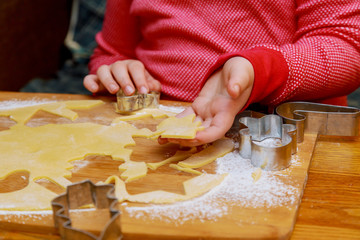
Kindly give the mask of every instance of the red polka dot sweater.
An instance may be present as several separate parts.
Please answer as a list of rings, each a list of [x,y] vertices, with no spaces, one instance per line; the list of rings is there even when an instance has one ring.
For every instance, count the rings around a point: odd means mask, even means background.
[[[345,105],[346,100],[345,96],[360,86],[360,0],[276,0],[254,1],[220,0],[108,0],[105,18],[102,31],[96,35],[98,46],[95,50],[89,65],[91,73],[95,73],[99,66],[125,59],[137,59],[143,62],[148,71],[162,83],[162,94],[168,98],[186,101],[193,101],[210,75],[230,58],[234,56],[246,57],[253,65],[255,72],[255,82],[248,104],[256,102],[273,107],[284,101],[302,100]]]

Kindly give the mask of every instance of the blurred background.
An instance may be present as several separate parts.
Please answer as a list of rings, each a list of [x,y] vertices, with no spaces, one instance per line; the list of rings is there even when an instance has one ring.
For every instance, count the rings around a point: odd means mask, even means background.
[[[96,45],[95,35],[101,28],[104,15],[106,0],[58,0],[54,1],[44,0],[13,0],[9,1],[0,1],[0,47],[0,86],[0,90],[7,91],[41,92],[60,93],[91,94],[83,87],[82,80],[88,71],[87,65],[91,54]]]
[[[90,94],[83,86],[82,81],[88,70],[87,65],[91,54],[96,45],[95,40],[95,35],[101,28],[105,10],[106,0],[58,0],[54,1],[44,0],[9,0],[0,2],[0,50],[0,91],[46,92],[57,93]],[[348,96],[348,105],[360,108],[360,88]]]

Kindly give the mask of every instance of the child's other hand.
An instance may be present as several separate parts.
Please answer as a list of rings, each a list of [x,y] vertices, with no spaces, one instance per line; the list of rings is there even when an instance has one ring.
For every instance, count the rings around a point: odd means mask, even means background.
[[[253,87],[254,77],[254,70],[251,63],[247,59],[240,57],[235,57],[228,60],[224,65],[222,69],[212,75],[205,84],[199,95],[195,100],[192,105],[183,112],[178,115],[179,118],[195,112],[198,120],[202,121],[202,125],[205,126],[205,130],[198,132],[195,139],[188,140],[170,139],[159,139],[159,143],[173,142],[185,146],[195,146],[215,141],[225,135],[232,125],[236,114],[243,108],[250,96]]]
[[[126,95],[132,95],[135,91],[135,87],[141,93],[147,93],[150,91],[156,91],[160,92],[161,88],[161,85],[159,81],[153,78],[145,68],[142,62],[135,60],[125,60],[121,61],[118,61],[110,65],[103,65],[99,67],[96,74],[90,74],[84,77],[84,85],[90,92],[95,93],[105,91],[115,94],[121,88]]]

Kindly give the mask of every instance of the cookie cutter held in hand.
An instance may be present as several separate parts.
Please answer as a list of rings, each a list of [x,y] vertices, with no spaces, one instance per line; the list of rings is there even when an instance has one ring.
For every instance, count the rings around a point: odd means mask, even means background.
[[[117,107],[116,112],[124,114],[139,110],[145,108],[154,108],[158,107],[160,99],[160,93],[158,92],[153,91],[146,94],[141,94],[136,90],[134,94],[130,96],[125,95],[125,93],[121,90],[120,89],[117,93]]]
[[[247,126],[239,131],[240,137],[239,144],[239,153],[244,158],[251,159],[252,166],[259,167],[264,170],[281,170],[290,166],[291,159],[291,155],[297,152],[296,129],[295,125],[282,123],[282,117],[275,115],[266,115],[260,118],[246,117],[240,117],[239,122],[245,126]],[[269,138],[278,140],[266,144],[264,141]]]
[[[69,185],[65,194],[62,194],[52,200],[51,204],[52,204],[54,223],[60,234],[62,239],[71,240],[75,239],[80,240],[118,240],[122,239],[122,235],[120,223],[120,211],[115,208],[118,201],[114,193],[114,186],[109,184],[103,185],[94,185],[91,181],[87,180],[75,184]],[[80,229],[73,228],[70,217],[70,209],[80,209],[83,205],[93,204],[98,209],[109,209],[111,218],[101,233],[99,237],[98,237],[91,233]],[[85,217],[83,221],[86,221]]]

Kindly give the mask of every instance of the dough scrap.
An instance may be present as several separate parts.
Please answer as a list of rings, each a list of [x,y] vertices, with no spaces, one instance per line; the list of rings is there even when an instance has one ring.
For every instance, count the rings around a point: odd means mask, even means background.
[[[185,172],[193,174],[200,175],[202,174],[202,172],[195,170],[191,168],[182,167],[176,164],[170,164],[169,167],[176,169],[176,170]]]
[[[147,166],[145,162],[137,162],[129,160],[119,166],[119,170],[124,172],[121,174],[121,178],[124,179],[126,183],[132,181],[133,181],[146,176],[147,172]]]
[[[260,179],[262,172],[261,168],[256,168],[252,173],[251,175],[253,179],[254,183],[258,181]]]
[[[207,192],[220,184],[225,178],[229,174],[225,173],[220,175],[212,174],[203,174],[199,176],[193,178],[184,182],[183,183],[185,194],[178,194],[160,190],[137,194],[131,195],[127,192],[125,183],[119,177],[115,176],[110,176],[104,183],[115,183],[115,194],[119,202],[122,202],[127,200],[131,202],[152,203],[164,204],[165,203],[173,203],[179,201],[183,201],[191,199],[199,196]]]
[[[165,164],[177,161],[180,161],[189,157],[196,151],[196,148],[191,148],[190,150],[186,151],[179,150],[171,157],[159,162],[149,163],[147,163],[147,165],[150,169],[155,170],[161,166],[165,165]]]
[[[187,168],[198,168],[206,165],[214,161],[218,158],[221,157],[230,152],[234,149],[234,144],[233,140],[229,139],[220,139],[216,141],[211,145],[200,152],[193,154],[192,156],[185,160],[178,163],[179,166]]]
[[[190,139],[194,139],[196,135],[196,132],[199,131],[203,130],[204,128],[205,127],[201,126],[201,122],[199,121],[194,122],[195,118],[195,114],[191,114],[182,118],[172,117],[170,117],[162,121],[157,127],[157,134],[164,138],[169,138]]]

